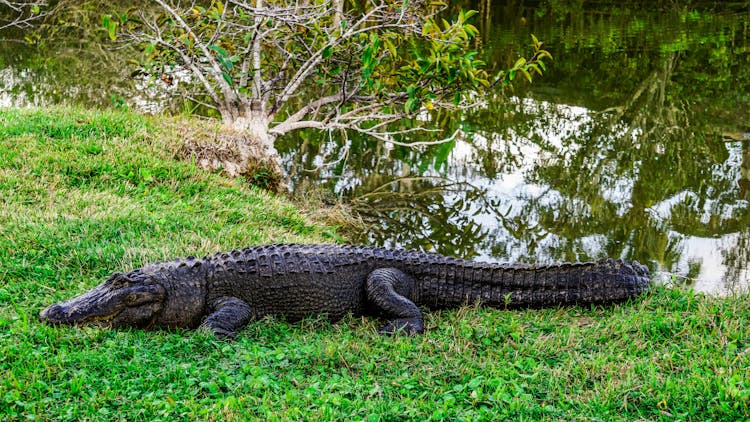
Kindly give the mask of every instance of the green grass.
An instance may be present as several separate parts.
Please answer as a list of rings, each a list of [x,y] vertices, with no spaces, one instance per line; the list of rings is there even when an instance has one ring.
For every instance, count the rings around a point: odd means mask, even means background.
[[[148,262],[269,242],[325,241],[326,228],[311,223],[290,204],[242,183],[199,171],[193,165],[172,159],[176,144],[160,121],[123,113],[54,109],[0,111],[0,414],[0,419],[195,420],[400,420],[404,419],[489,420],[741,420],[750,418],[750,302],[747,297],[713,299],[683,291],[658,288],[648,296],[619,306],[519,311],[472,309],[428,313],[425,336],[386,338],[377,335],[378,320],[349,318],[333,325],[315,318],[298,324],[267,320],[254,322],[233,342],[221,342],[199,332],[153,332],[48,326],[38,323],[36,315],[43,306],[85,291],[113,271],[130,269]]]

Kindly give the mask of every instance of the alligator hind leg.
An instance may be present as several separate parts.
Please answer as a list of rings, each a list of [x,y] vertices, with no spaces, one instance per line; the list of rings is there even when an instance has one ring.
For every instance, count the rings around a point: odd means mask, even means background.
[[[233,339],[240,330],[248,323],[252,316],[252,311],[249,305],[244,301],[238,298],[225,296],[216,299],[210,304],[212,311],[202,323],[201,328],[206,329],[215,335],[216,337]]]
[[[392,318],[387,325],[381,329],[379,333],[390,334],[401,332],[411,335],[424,332],[422,313],[415,303],[408,299],[415,287],[414,281],[410,276],[395,268],[381,268],[370,273],[367,279],[366,287],[368,300],[384,313],[388,318]]]

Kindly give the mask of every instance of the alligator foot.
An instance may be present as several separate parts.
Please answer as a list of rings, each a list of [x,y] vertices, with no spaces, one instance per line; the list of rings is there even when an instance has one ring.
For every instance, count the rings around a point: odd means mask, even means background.
[[[220,297],[214,301],[211,305],[213,311],[202,323],[201,328],[214,334],[217,338],[234,339],[236,335],[251,319],[252,313],[250,306],[241,299],[234,297]]]
[[[409,276],[396,268],[380,268],[369,274],[366,285],[368,300],[384,313],[386,317],[393,318],[387,325],[379,331],[383,334],[393,334],[401,332],[410,335],[422,333],[424,329],[422,312],[408,297],[411,293],[415,285],[414,280]]]

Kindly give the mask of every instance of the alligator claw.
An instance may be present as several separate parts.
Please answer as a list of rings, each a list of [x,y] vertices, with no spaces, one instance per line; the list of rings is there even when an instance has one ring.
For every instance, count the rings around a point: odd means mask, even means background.
[[[423,322],[417,318],[404,318],[390,321],[388,324],[379,330],[379,334],[392,335],[402,333],[406,335],[413,335],[420,334],[424,332]]]

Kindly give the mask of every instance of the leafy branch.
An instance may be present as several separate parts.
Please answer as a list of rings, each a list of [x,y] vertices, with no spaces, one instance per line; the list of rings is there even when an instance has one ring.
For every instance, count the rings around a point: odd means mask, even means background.
[[[189,72],[193,78],[178,83],[188,98],[202,98],[220,112],[225,126],[254,133],[270,144],[278,137],[295,130],[310,128],[321,130],[351,130],[394,143],[397,135],[412,135],[435,130],[426,118],[416,127],[404,129],[393,124],[405,118],[412,118],[437,109],[459,109],[479,105],[485,93],[497,84],[507,85],[519,72],[531,81],[533,73],[542,74],[545,60],[552,57],[534,37],[534,55],[529,59],[519,59],[513,68],[499,74],[491,81],[483,62],[470,43],[479,31],[470,22],[476,11],[462,11],[451,21],[439,17],[444,7],[427,0],[402,1],[374,0],[344,8],[342,0],[303,2],[291,0],[225,0],[203,5],[172,0],[155,0],[160,10],[156,13],[133,9],[102,17],[102,23],[110,38],[141,46],[145,57],[139,66],[155,78]]]

